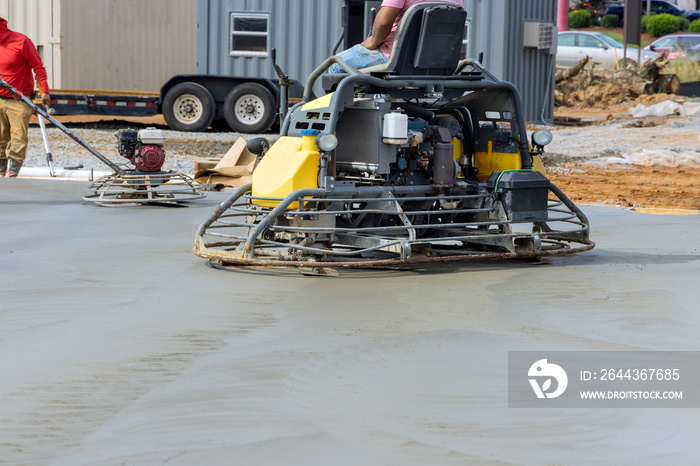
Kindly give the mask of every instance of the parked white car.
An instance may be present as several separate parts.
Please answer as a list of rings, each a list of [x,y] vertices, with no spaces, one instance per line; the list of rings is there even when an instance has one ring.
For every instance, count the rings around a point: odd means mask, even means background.
[[[626,59],[623,44],[604,34],[596,32],[580,31],[567,31],[558,34],[558,44],[556,62],[556,69],[565,69],[573,66],[586,56],[590,56],[593,62],[599,66],[608,69],[615,70],[623,68],[627,65],[637,66],[638,49],[628,47]],[[654,58],[659,54],[653,51],[641,50],[641,63]]]

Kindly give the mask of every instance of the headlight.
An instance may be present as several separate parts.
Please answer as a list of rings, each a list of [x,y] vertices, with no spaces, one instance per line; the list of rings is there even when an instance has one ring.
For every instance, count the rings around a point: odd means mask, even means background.
[[[315,143],[317,147],[321,151],[326,152],[330,152],[336,148],[338,142],[337,138],[334,134],[328,133],[320,133],[316,138]]]
[[[547,145],[552,141],[553,137],[552,133],[547,130],[542,129],[537,131],[532,134],[532,141],[533,145],[543,147]]]

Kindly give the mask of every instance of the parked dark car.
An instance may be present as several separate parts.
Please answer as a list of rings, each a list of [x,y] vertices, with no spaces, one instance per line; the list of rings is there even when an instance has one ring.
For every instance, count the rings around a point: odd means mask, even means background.
[[[651,5],[650,10],[652,14],[670,14],[676,16],[685,16],[691,21],[700,18],[700,11],[685,10],[668,1],[662,0],[651,0]],[[620,23],[621,25],[624,17],[624,3],[610,3],[598,13],[601,17],[607,14],[616,14],[620,19]],[[647,5],[646,0],[642,0],[642,10],[646,13]]]
[[[679,33],[672,34],[662,37],[645,47],[644,50],[660,53],[661,52],[667,52],[668,57],[671,59],[687,57],[693,60],[700,60],[700,33]]]

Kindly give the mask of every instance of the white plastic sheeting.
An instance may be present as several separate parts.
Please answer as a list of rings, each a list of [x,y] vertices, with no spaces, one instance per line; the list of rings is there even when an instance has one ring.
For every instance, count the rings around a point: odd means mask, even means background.
[[[591,163],[606,165],[612,164],[623,165],[656,166],[666,167],[693,168],[700,167],[700,152],[696,151],[689,151],[677,152],[670,150],[642,150],[642,151],[616,156],[605,157],[593,160]]]
[[[680,103],[669,100],[650,106],[646,106],[642,104],[639,104],[635,107],[630,109],[629,113],[636,118],[652,116],[665,116],[675,114],[683,116],[693,116],[700,115],[700,102],[690,102]]]
[[[91,181],[110,174],[113,172],[111,171],[98,171],[90,169],[68,170],[69,169],[54,167],[55,178],[76,180]],[[49,167],[23,167],[19,173],[19,177],[24,178],[51,178]]]

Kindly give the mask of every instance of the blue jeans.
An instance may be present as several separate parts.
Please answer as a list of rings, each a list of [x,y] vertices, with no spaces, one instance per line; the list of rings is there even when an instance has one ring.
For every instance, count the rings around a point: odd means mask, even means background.
[[[358,44],[337,54],[342,60],[358,69],[384,63],[388,61],[379,48],[374,50],[368,49],[360,44]],[[331,73],[346,73],[338,64],[334,64],[329,67],[328,72]]]

